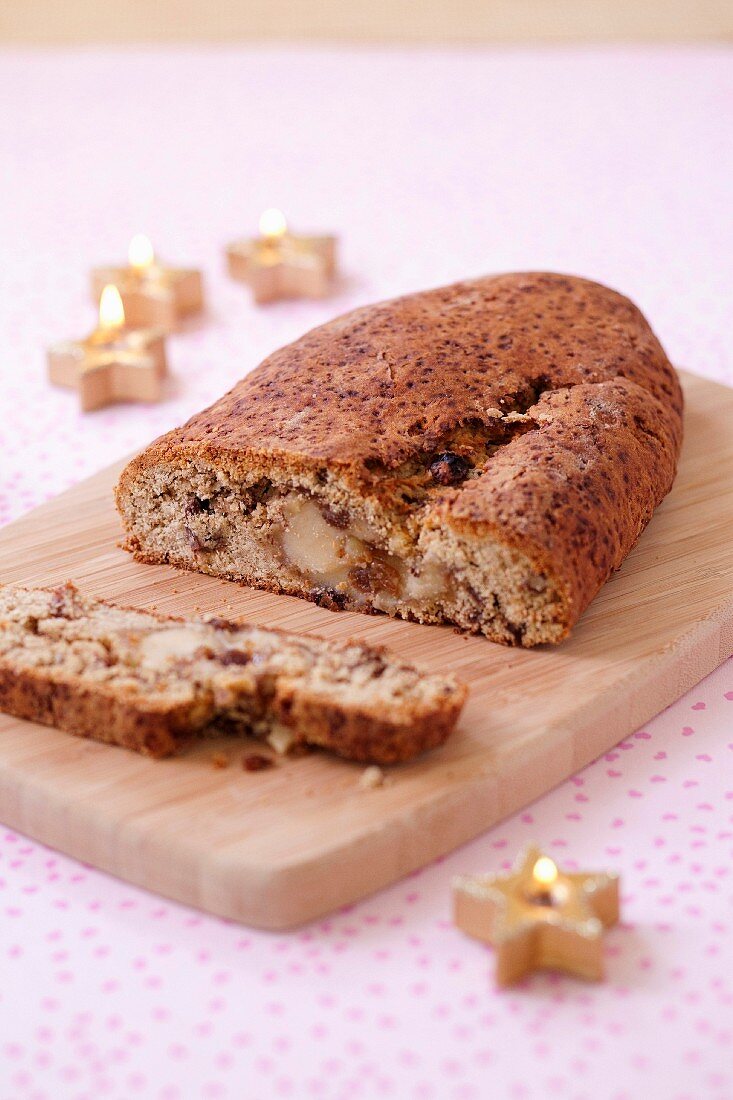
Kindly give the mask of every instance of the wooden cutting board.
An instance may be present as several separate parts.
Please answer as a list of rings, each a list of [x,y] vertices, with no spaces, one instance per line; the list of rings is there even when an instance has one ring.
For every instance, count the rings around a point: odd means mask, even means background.
[[[392,769],[385,787],[367,791],[358,787],[363,768],[318,754],[288,761],[260,774],[241,770],[242,742],[206,742],[179,758],[157,762],[0,714],[0,820],[32,837],[148,889],[244,923],[275,929],[293,926],[374,891],[462,843],[545,792],[632,732],[687,690],[733,652],[733,390],[686,375],[686,441],[678,481],[633,553],[592,605],[571,640],[554,649],[522,651],[455,634],[452,630],[322,610],[308,603],[162,567],[138,565],[115,545],[121,533],[110,495],[119,467],[105,470],[0,532],[0,580],[44,585],[72,578],[84,591],[126,604],[178,613],[210,611],[333,638],[357,635],[431,668],[455,671],[472,690],[460,726],[446,746],[413,764]],[[220,746],[233,757],[230,767],[217,771],[211,757]]]

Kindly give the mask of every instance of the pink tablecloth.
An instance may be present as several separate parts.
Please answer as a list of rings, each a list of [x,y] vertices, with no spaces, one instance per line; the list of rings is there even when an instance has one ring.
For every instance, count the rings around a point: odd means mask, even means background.
[[[0,55],[0,146],[4,176],[0,198],[0,521],[7,521],[178,421],[218,394],[274,347],[351,305],[475,273],[529,267],[581,272],[621,288],[640,302],[676,363],[729,382],[733,271],[729,184],[733,174],[733,66],[726,50],[529,52],[311,51],[280,50]],[[319,1097],[482,1098],[489,1096],[685,1100],[733,1097],[733,994],[731,938],[733,827],[733,665],[729,663],[621,747],[530,808],[434,867],[331,919],[289,936],[254,933],[164,902],[0,829],[0,1098],[6,1099]],[[540,975],[513,992],[493,991],[490,952],[454,931],[447,919],[450,878],[459,871],[499,868],[530,837],[568,865],[614,867],[623,873],[625,920],[607,939],[608,981],[597,987]],[[48,341],[88,330],[87,268],[123,256],[130,234],[147,230],[164,257],[205,267],[211,311],[207,321],[170,341],[175,383],[166,403],[79,415],[74,396],[46,385],[43,352]],[[262,207],[281,205],[296,227],[339,231],[345,279],[332,301],[254,308],[245,291],[222,274],[222,245],[252,228]]]

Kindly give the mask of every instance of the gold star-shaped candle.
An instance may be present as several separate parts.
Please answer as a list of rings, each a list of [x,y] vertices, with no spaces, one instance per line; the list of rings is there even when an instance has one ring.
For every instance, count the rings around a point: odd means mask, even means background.
[[[109,284],[116,286],[121,296],[129,328],[156,328],[168,331],[174,331],[181,320],[203,309],[203,288],[201,272],[197,270],[177,268],[163,265],[157,260],[150,240],[143,234],[136,234],[129,244],[128,265],[94,268],[91,274],[91,288],[94,300],[98,301],[103,288]]]
[[[568,872],[559,870],[553,860],[532,846],[518,858],[512,871],[506,875],[471,875],[458,878],[454,883],[454,921],[457,926],[471,936],[493,945],[496,950],[496,979],[499,986],[510,986],[534,969],[556,969],[589,980],[600,980],[603,976],[603,929],[616,923],[619,917],[619,878],[614,873]]]
[[[86,339],[55,344],[48,351],[48,373],[50,381],[58,385],[78,389],[82,411],[90,411],[118,401],[156,401],[160,399],[167,370],[164,335],[160,330],[127,328],[125,322],[125,312],[119,292],[115,286],[107,285],[100,295],[98,326]]]
[[[300,236],[291,232],[281,211],[273,208],[263,212],[259,222],[260,234],[258,238],[235,241],[226,248],[228,272],[233,278],[250,284],[255,303],[266,303],[277,299],[298,297],[321,298],[328,294],[331,288],[335,267],[336,238],[332,236]]]

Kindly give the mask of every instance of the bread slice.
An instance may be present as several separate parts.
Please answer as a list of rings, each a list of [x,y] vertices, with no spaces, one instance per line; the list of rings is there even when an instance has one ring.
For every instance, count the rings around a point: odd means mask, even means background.
[[[216,728],[263,737],[280,751],[294,744],[321,746],[351,760],[387,764],[403,761],[444,742],[457,720],[466,692],[451,676],[428,675],[390,658],[381,650],[353,643],[332,643],[219,619],[178,619],[84,598],[72,584],[50,589],[27,589],[12,585],[0,586],[0,708],[16,716],[59,727],[77,735],[123,746],[156,758],[172,754],[195,735]]]
[[[276,352],[218,402],[150,446],[124,469],[116,494],[129,548],[141,562],[163,562],[314,600],[326,608],[384,612],[428,623],[448,622],[501,643],[529,646],[562,640],[610,574],[621,565],[673,483],[682,434],[682,398],[677,376],[642,314],[628,299],[594,282],[553,274],[515,274],[480,279],[355,310]]]

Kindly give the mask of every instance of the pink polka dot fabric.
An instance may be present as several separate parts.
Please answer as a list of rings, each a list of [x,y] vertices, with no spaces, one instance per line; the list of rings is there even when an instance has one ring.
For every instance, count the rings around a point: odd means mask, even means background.
[[[733,175],[731,54],[724,49],[506,51],[299,50],[282,49],[10,53],[0,56],[0,141],[5,169],[0,219],[3,288],[0,303],[0,522],[7,522],[166,429],[214,398],[271,350],[325,319],[362,302],[493,270],[549,268],[591,276],[623,289],[641,304],[678,365],[731,383],[730,328],[733,256],[728,184]],[[486,1097],[633,1100],[729,1100],[733,1093],[732,862],[733,850],[733,662],[728,662],[684,699],[563,786],[470,845],[379,895],[308,928],[284,936],[254,932],[145,894],[0,827],[0,1100],[172,1100],[279,1097],[481,1100]],[[623,923],[606,935],[607,982],[590,987],[560,976],[536,975],[511,992],[493,989],[491,951],[452,929],[448,889],[454,873],[506,868],[520,845],[533,838],[568,868],[614,868],[623,875]],[[86,284],[90,266],[122,258],[132,232],[147,231],[164,259],[204,267],[209,314],[169,341],[173,377],[167,399],[157,406],[118,406],[82,417],[74,395],[46,384],[43,348],[54,339],[83,334],[95,322]],[[282,206],[296,228],[340,233],[343,276],[332,300],[257,307],[223,272],[223,245],[253,229],[262,208]]]

